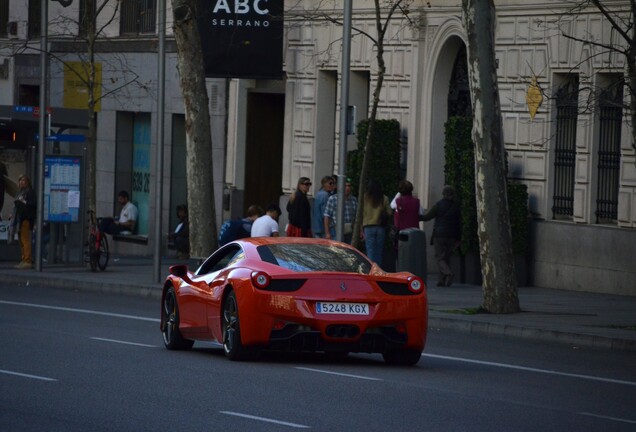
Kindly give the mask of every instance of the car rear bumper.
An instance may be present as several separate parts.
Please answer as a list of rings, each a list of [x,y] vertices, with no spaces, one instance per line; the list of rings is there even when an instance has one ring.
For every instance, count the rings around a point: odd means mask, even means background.
[[[291,296],[275,296],[269,295],[258,295],[260,301],[251,301],[239,306],[241,321],[241,338],[244,345],[260,346],[275,350],[294,351],[336,351],[380,353],[402,349],[424,349],[427,334],[428,312],[426,297],[416,298],[385,299],[379,302],[370,303],[370,312],[368,316],[317,314],[315,308],[315,301],[295,298]],[[364,303],[363,298],[355,301]]]
[[[320,331],[309,329],[293,324],[287,324],[283,330],[272,330],[267,348],[284,351],[311,352],[323,351],[328,352],[350,352],[381,353],[398,350],[406,346],[409,337],[405,334],[399,332],[392,326],[369,328],[360,336],[358,327],[353,325],[339,325],[335,324],[328,326],[326,330],[331,337],[325,338]]]

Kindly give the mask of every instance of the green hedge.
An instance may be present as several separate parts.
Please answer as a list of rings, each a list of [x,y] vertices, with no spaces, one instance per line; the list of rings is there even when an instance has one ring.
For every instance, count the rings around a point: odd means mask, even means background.
[[[399,163],[400,149],[400,124],[396,119],[390,120],[375,120],[374,134],[371,140],[372,145],[367,175],[367,179],[374,179],[380,183],[383,193],[391,200],[397,191],[400,169]],[[357,149],[348,152],[346,174],[351,179],[353,195],[357,195],[359,190],[359,182],[363,159],[366,138],[368,129],[368,120],[362,120],[357,127]]]
[[[464,255],[470,253],[478,253],[479,247],[475,190],[475,176],[474,147],[472,139],[472,118],[464,117],[450,117],[445,125],[445,184],[452,186],[455,190],[456,198],[461,210],[461,226],[462,230],[461,237],[460,253]]]
[[[445,125],[445,183],[454,187],[461,211],[462,217],[462,235],[460,249],[460,254],[478,253],[479,249],[478,229],[475,190],[475,176],[474,145],[472,139],[472,118],[466,117],[450,117]],[[527,185],[513,183],[509,181],[507,187],[511,229],[513,253],[523,255],[527,254],[529,241],[528,204]]]

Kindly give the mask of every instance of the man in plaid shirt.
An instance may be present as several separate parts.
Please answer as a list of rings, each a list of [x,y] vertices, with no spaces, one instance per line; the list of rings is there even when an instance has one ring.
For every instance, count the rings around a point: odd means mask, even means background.
[[[351,195],[351,184],[350,179],[347,179],[345,187],[344,198],[345,196],[344,211],[344,237],[343,241],[350,244],[352,239],[352,228],[357,209],[357,199]],[[330,239],[335,239],[336,235],[335,231],[338,201],[338,193],[330,196],[328,200],[324,211],[323,218],[325,230],[325,238]]]

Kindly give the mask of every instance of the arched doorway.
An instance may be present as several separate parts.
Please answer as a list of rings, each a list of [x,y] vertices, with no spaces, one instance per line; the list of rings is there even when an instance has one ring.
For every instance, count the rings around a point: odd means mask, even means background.
[[[445,160],[444,150],[445,136],[445,125],[450,115],[461,113],[468,115],[471,108],[467,74],[466,49],[463,40],[458,36],[450,36],[441,45],[438,51],[438,56],[434,70],[432,85],[430,112],[431,117],[430,124],[430,150],[428,179],[428,203],[432,204],[441,198],[441,192],[445,182],[444,172]]]

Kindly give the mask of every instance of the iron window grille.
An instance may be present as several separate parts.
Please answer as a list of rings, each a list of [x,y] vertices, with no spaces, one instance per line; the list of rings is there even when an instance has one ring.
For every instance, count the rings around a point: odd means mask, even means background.
[[[556,129],[554,163],[553,219],[562,218],[571,219],[573,215],[574,191],[576,152],[576,141],[578,110],[578,76],[561,85],[556,93]]]
[[[122,0],[121,4],[120,21],[120,35],[154,34],[156,31],[156,19],[157,13],[156,4],[156,0]]]
[[[598,178],[596,208],[596,223],[616,223],[618,211],[618,198],[621,150],[620,146],[623,115],[623,84],[620,82],[610,87],[601,93],[599,103],[599,136],[598,159]]]

